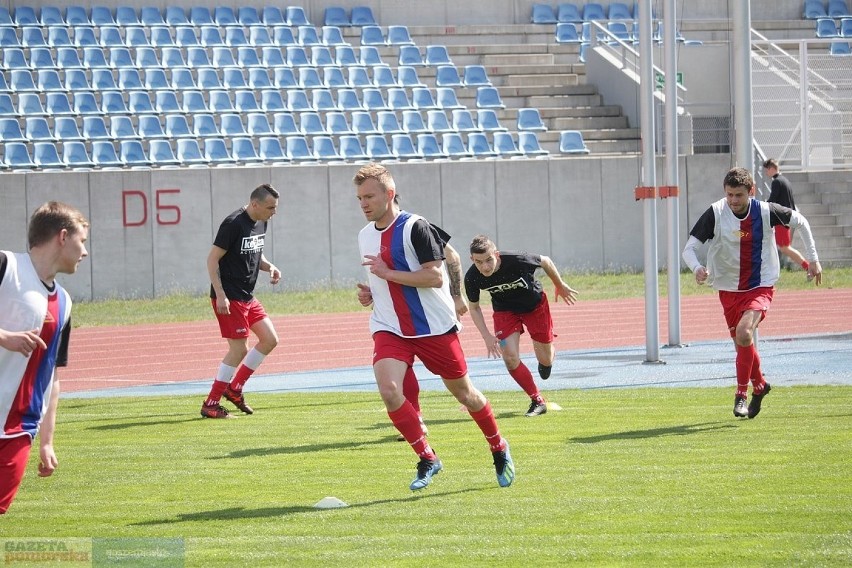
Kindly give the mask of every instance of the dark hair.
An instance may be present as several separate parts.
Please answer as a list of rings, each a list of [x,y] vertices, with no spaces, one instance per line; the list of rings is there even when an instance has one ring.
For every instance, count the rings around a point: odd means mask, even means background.
[[[776,159],[772,158],[768,158],[770,159],[765,160],[762,165],[763,168],[772,168],[779,169],[779,165]]]
[[[483,254],[496,249],[496,245],[485,235],[480,234],[474,237],[470,245],[470,254]]]
[[[749,191],[755,185],[751,174],[747,169],[740,167],[735,167],[727,172],[723,183],[724,187],[729,187],[733,188],[742,187],[746,187]]]
[[[65,229],[70,234],[75,234],[83,228],[89,226],[89,222],[79,210],[62,202],[51,201],[44,204],[34,211],[29,221],[28,234],[28,241],[30,249],[44,244]]]
[[[255,200],[261,202],[266,200],[267,196],[271,196],[277,199],[279,198],[279,192],[273,188],[270,184],[262,184],[253,190],[250,197],[251,200]]]

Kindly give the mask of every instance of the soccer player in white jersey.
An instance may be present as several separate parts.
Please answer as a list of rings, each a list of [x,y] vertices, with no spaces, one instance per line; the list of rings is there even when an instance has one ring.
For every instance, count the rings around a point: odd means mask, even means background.
[[[760,366],[760,359],[754,343],[754,335],[761,321],[765,318],[773,297],[774,285],[780,275],[780,264],[775,242],[773,227],[782,226],[800,230],[806,248],[805,255],[808,261],[808,278],[820,285],[822,271],[809,223],[800,213],[777,203],[763,202],[753,198],[754,182],[748,170],[737,167],[727,172],[723,184],[725,197],[714,203],[701,216],[691,231],[683,252],[683,259],[693,272],[698,283],[711,285],[718,292],[728,327],[736,349],[736,377],[737,383],[733,413],[737,417],[755,418],[760,411],[763,399],[770,391],[770,384],[765,381]],[[705,266],[698,260],[697,247],[709,241]],[[752,385],[752,400],[746,405],[749,381]]]
[[[416,476],[410,485],[411,490],[422,490],[442,468],[442,463],[427,440],[416,410],[403,394],[403,380],[416,355],[431,373],[441,376],[447,389],[464,405],[485,436],[493,456],[498,483],[502,487],[510,486],[516,474],[508,443],[501,435],[489,402],[470,380],[465,359],[458,336],[460,326],[450,292],[442,245],[428,221],[417,215],[401,210],[394,200],[396,189],[391,173],[381,164],[368,164],[359,169],[354,178],[359,203],[368,223],[359,233],[359,248],[373,301],[370,328],[374,341],[373,368],[379,391],[391,421],[419,457]]]
[[[70,331],[71,297],[54,279],[58,273],[73,274],[82,260],[88,255],[85,244],[88,237],[88,222],[80,211],[61,202],[48,202],[37,209],[31,217],[28,229],[29,253],[0,252],[0,425],[0,514],[4,514],[11,504],[23,479],[32,444],[40,429],[40,448],[39,477],[49,477],[59,464],[53,446],[53,439],[59,395],[59,382],[54,375],[57,366],[66,366]]]

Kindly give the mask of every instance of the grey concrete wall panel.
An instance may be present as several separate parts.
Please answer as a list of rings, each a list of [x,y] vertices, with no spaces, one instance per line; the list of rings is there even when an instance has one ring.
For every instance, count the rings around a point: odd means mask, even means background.
[[[365,273],[360,261],[357,238],[359,232],[366,224],[366,220],[360,209],[352,179],[359,166],[351,164],[328,166],[329,210],[329,235],[331,255],[331,277],[334,282],[340,284],[352,283],[365,280]],[[303,166],[322,172],[323,167]],[[396,173],[396,169],[391,169],[392,173]]]
[[[32,212],[28,207],[26,191],[26,174],[1,174],[0,179],[0,228],[0,250],[7,250],[15,252],[22,252],[27,250],[27,223]]]
[[[475,235],[484,234],[497,238],[497,211],[495,177],[495,161],[444,162],[440,166],[440,184],[442,191],[442,216],[441,227],[452,236],[451,244],[460,254],[463,268],[470,266],[469,244]]]
[[[212,225],[210,174],[206,169],[165,169],[151,171],[151,188],[154,212],[150,221],[152,225],[153,257],[155,281],[155,295],[159,296],[177,291],[203,292],[209,285],[206,268],[206,259],[210,249]],[[158,191],[160,200],[157,204]]]
[[[90,257],[93,279],[92,293],[95,298],[154,297],[154,273],[152,205],[155,201],[152,197],[150,171],[105,171],[94,174],[80,174],[88,177],[91,206]]]
[[[329,168],[313,166],[270,168],[272,185],[280,192],[278,213],[272,220],[272,249],[275,256],[269,257],[283,273],[281,286],[303,288],[313,284],[329,282],[331,271],[330,212],[329,205]],[[269,289],[268,279],[263,275],[259,280],[258,290]],[[356,209],[353,190],[348,195],[351,199],[347,203]]]
[[[94,231],[94,221],[90,207],[88,174],[72,172],[34,172],[26,175],[27,211],[26,217],[27,221],[33,211],[42,204],[48,201],[55,200],[64,202],[77,208],[89,219],[91,226],[90,232]],[[74,275],[58,275],[57,279],[66,289],[74,299],[87,300],[92,299],[92,267],[91,258],[87,258],[81,262],[77,271]],[[93,238],[90,234],[90,245]]]
[[[432,163],[418,162],[410,163],[388,164],[386,166],[393,176],[400,198],[400,208],[422,216],[431,222],[443,227],[442,208],[442,195],[444,191],[439,173],[439,165]],[[358,170],[353,170],[353,175]]]
[[[641,269],[644,265],[643,238],[644,232],[644,202],[635,200],[635,189],[640,178],[640,157],[617,157],[602,159],[600,165],[601,169],[602,205],[603,216],[604,268],[617,270],[622,269]],[[660,213],[657,207],[658,222]]]
[[[550,192],[549,173],[545,162],[541,160],[528,160],[503,160],[495,162],[495,191],[497,211],[497,234],[491,236],[500,249],[527,251],[550,255]]]
[[[579,270],[600,270],[604,265],[603,215],[602,205],[601,160],[597,158],[575,158],[555,159],[547,161],[550,172],[550,233],[552,242],[550,255],[557,267],[566,267]]]

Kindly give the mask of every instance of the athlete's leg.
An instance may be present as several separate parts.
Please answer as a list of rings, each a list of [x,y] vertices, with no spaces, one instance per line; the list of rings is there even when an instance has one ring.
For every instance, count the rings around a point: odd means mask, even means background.
[[[514,332],[500,342],[504,362],[510,374],[517,383],[531,399],[536,400],[540,398],[540,394],[533,377],[527,366],[522,361],[519,354],[520,332]]]

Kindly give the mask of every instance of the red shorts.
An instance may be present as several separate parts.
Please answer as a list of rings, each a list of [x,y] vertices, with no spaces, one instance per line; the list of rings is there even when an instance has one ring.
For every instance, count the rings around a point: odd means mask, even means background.
[[[774,287],[760,287],[748,291],[738,292],[720,291],[719,296],[731,337],[736,337],[736,328],[744,313],[749,310],[762,311],[761,322],[765,318],[773,297],[774,291]]]
[[[448,380],[459,379],[467,374],[467,366],[463,351],[459,340],[458,333],[452,332],[442,335],[414,338],[404,338],[389,332],[381,331],[373,334],[374,344],[373,364],[382,359],[390,358],[406,362],[409,366],[413,365],[415,355],[419,358],[430,372]]]
[[[553,332],[553,323],[548,300],[546,294],[543,294],[539,305],[530,312],[518,313],[507,311],[493,311],[493,317],[495,336],[502,340],[516,332],[523,334],[525,327],[534,341],[547,344],[552,343],[555,336]]]
[[[790,228],[782,225],[778,225],[774,227],[775,242],[777,246],[782,247],[790,246],[792,241],[791,232]]]
[[[11,438],[0,438],[0,514],[4,514],[11,504],[23,479],[30,453],[32,441],[28,434]]]
[[[230,314],[221,314],[216,311],[216,299],[211,298],[211,303],[218,321],[222,337],[228,339],[240,339],[249,337],[249,330],[256,323],[268,317],[262,305],[258,300],[254,298],[249,302],[230,300]]]

